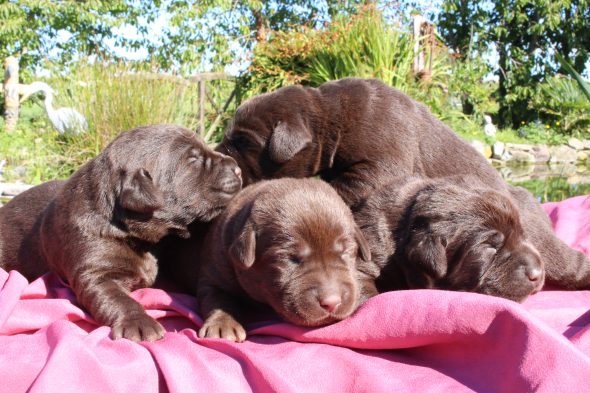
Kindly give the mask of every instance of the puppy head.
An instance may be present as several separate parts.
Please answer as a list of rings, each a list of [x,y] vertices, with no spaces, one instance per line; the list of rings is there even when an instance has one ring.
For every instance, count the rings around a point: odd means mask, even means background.
[[[324,194],[310,190],[304,191],[300,188],[288,196],[260,195],[247,217],[240,233],[235,236],[228,252],[241,286],[254,299],[269,305],[286,320],[299,325],[316,326],[347,318],[358,306],[359,288],[356,278],[356,267],[360,259],[370,260],[370,254],[366,240],[354,223],[348,209],[335,193]]]
[[[147,241],[155,241],[170,232],[175,232],[183,236],[188,234],[186,226],[194,221],[209,221],[219,214],[231,199],[241,188],[241,176],[239,168],[233,159],[209,149],[192,131],[176,126],[149,126],[136,129],[121,135],[104,152],[109,161],[108,168],[116,173],[112,178],[116,192],[116,203],[119,217],[132,235]]]
[[[472,192],[456,187],[446,187],[427,191],[417,199],[411,224],[409,243],[405,249],[406,258],[405,269],[406,278],[411,287],[438,288],[476,292],[522,301],[529,295],[540,290],[544,283],[544,265],[537,250],[525,239],[517,209],[507,196],[492,190]]]
[[[259,180],[283,177],[308,177],[316,174],[318,163],[316,157],[318,150],[310,125],[308,112],[311,104],[306,92],[299,86],[290,86],[271,93],[252,98],[243,104],[237,109],[232,122],[223,139],[215,150],[231,156],[236,160],[243,171],[244,185],[249,184]]]

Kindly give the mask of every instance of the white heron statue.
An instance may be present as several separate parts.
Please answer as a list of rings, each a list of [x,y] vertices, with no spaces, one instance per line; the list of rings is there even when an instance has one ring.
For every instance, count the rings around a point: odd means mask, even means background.
[[[88,130],[88,124],[86,118],[80,113],[74,109],[65,107],[54,109],[52,104],[53,102],[53,96],[58,94],[46,83],[36,81],[24,86],[24,91],[20,102],[22,102],[31,95],[39,92],[43,92],[45,109],[50,121],[55,129],[62,135],[77,135]]]
[[[496,135],[496,131],[497,131],[495,126],[492,122],[492,118],[488,115],[484,115],[485,124],[484,129],[485,136],[486,135],[492,137]]]

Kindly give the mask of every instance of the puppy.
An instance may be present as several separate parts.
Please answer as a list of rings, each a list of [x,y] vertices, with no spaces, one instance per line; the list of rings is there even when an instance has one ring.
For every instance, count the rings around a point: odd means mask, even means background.
[[[542,288],[544,281],[544,263],[535,247],[526,240],[518,212],[511,199],[503,194],[478,184],[477,179],[466,177],[452,177],[433,180],[415,177],[398,179],[377,191],[366,200],[355,214],[355,218],[369,243],[373,259],[360,268],[376,279],[380,291],[413,288],[436,288],[483,293],[519,301]]]
[[[530,194],[507,185],[487,160],[430,113],[426,107],[378,80],[348,78],[326,83],[317,88],[290,86],[250,99],[239,107],[225,136],[217,149],[234,157],[244,172],[245,184],[268,178],[319,176],[330,183],[353,210],[376,189],[398,177],[415,176],[435,178],[459,175],[473,176],[488,187],[512,197],[521,213],[525,236],[539,251],[547,264],[547,282],[571,288],[590,288],[590,259],[583,254],[568,247],[554,235],[544,212]]]
[[[31,280],[51,269],[66,279],[80,302],[100,324],[112,326],[114,338],[126,338],[136,341],[152,341],[162,337],[165,329],[147,314],[141,306],[129,296],[129,291],[153,285],[158,268],[157,261],[150,251],[161,238],[169,234],[188,237],[188,225],[195,221],[209,221],[219,214],[227,203],[241,187],[240,171],[233,159],[211,150],[188,129],[170,125],[140,127],[120,135],[98,156],[80,168],[69,180],[49,182],[33,188],[16,197],[0,210],[0,266],[7,270],[16,269]]]
[[[213,223],[205,239],[201,255],[201,264],[198,278],[197,299],[201,314],[205,321],[199,332],[199,337],[219,337],[239,342],[245,340],[246,332],[241,322],[240,300],[251,299],[270,306],[284,319],[297,325],[314,326],[326,324],[346,318],[367,298],[377,293],[373,281],[364,281],[357,270],[358,263],[371,259],[368,245],[354,222],[350,210],[329,185],[317,179],[285,179],[257,183],[246,188],[231,201],[227,208]]]

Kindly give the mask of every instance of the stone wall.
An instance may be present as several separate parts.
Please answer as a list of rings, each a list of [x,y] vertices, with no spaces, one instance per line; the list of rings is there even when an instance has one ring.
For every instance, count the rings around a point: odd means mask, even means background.
[[[522,144],[518,144],[497,142],[490,146],[480,141],[470,141],[473,147],[487,158],[497,163],[518,164],[564,163],[581,163],[588,162],[590,158],[590,140],[580,140],[575,138],[571,138],[566,145],[555,146]]]

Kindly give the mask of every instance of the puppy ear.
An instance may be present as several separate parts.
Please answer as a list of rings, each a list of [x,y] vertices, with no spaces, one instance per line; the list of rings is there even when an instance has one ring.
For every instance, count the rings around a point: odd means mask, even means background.
[[[254,227],[251,223],[247,223],[237,237],[230,246],[228,252],[235,265],[245,268],[250,268],[255,261],[256,253],[256,235]]]
[[[164,205],[164,198],[162,193],[155,185],[148,171],[142,168],[138,170],[129,178],[125,179],[119,198],[119,202],[122,207],[129,210],[140,213],[151,213],[160,208]]]
[[[366,262],[371,260],[371,255],[370,248],[366,239],[358,226],[355,225],[355,239],[358,245],[358,248],[361,259]]]
[[[405,253],[404,270],[408,282],[410,287],[421,288],[431,288],[435,286],[436,281],[441,279],[447,274],[448,263],[446,255],[446,242],[438,236],[416,234],[406,247]]]
[[[289,122],[289,123],[282,121],[277,124],[274,129],[271,136],[268,148],[271,160],[279,164],[284,163],[290,160],[299,152],[309,145],[312,141],[312,136],[310,131],[303,123],[300,117],[297,117],[297,120]]]

